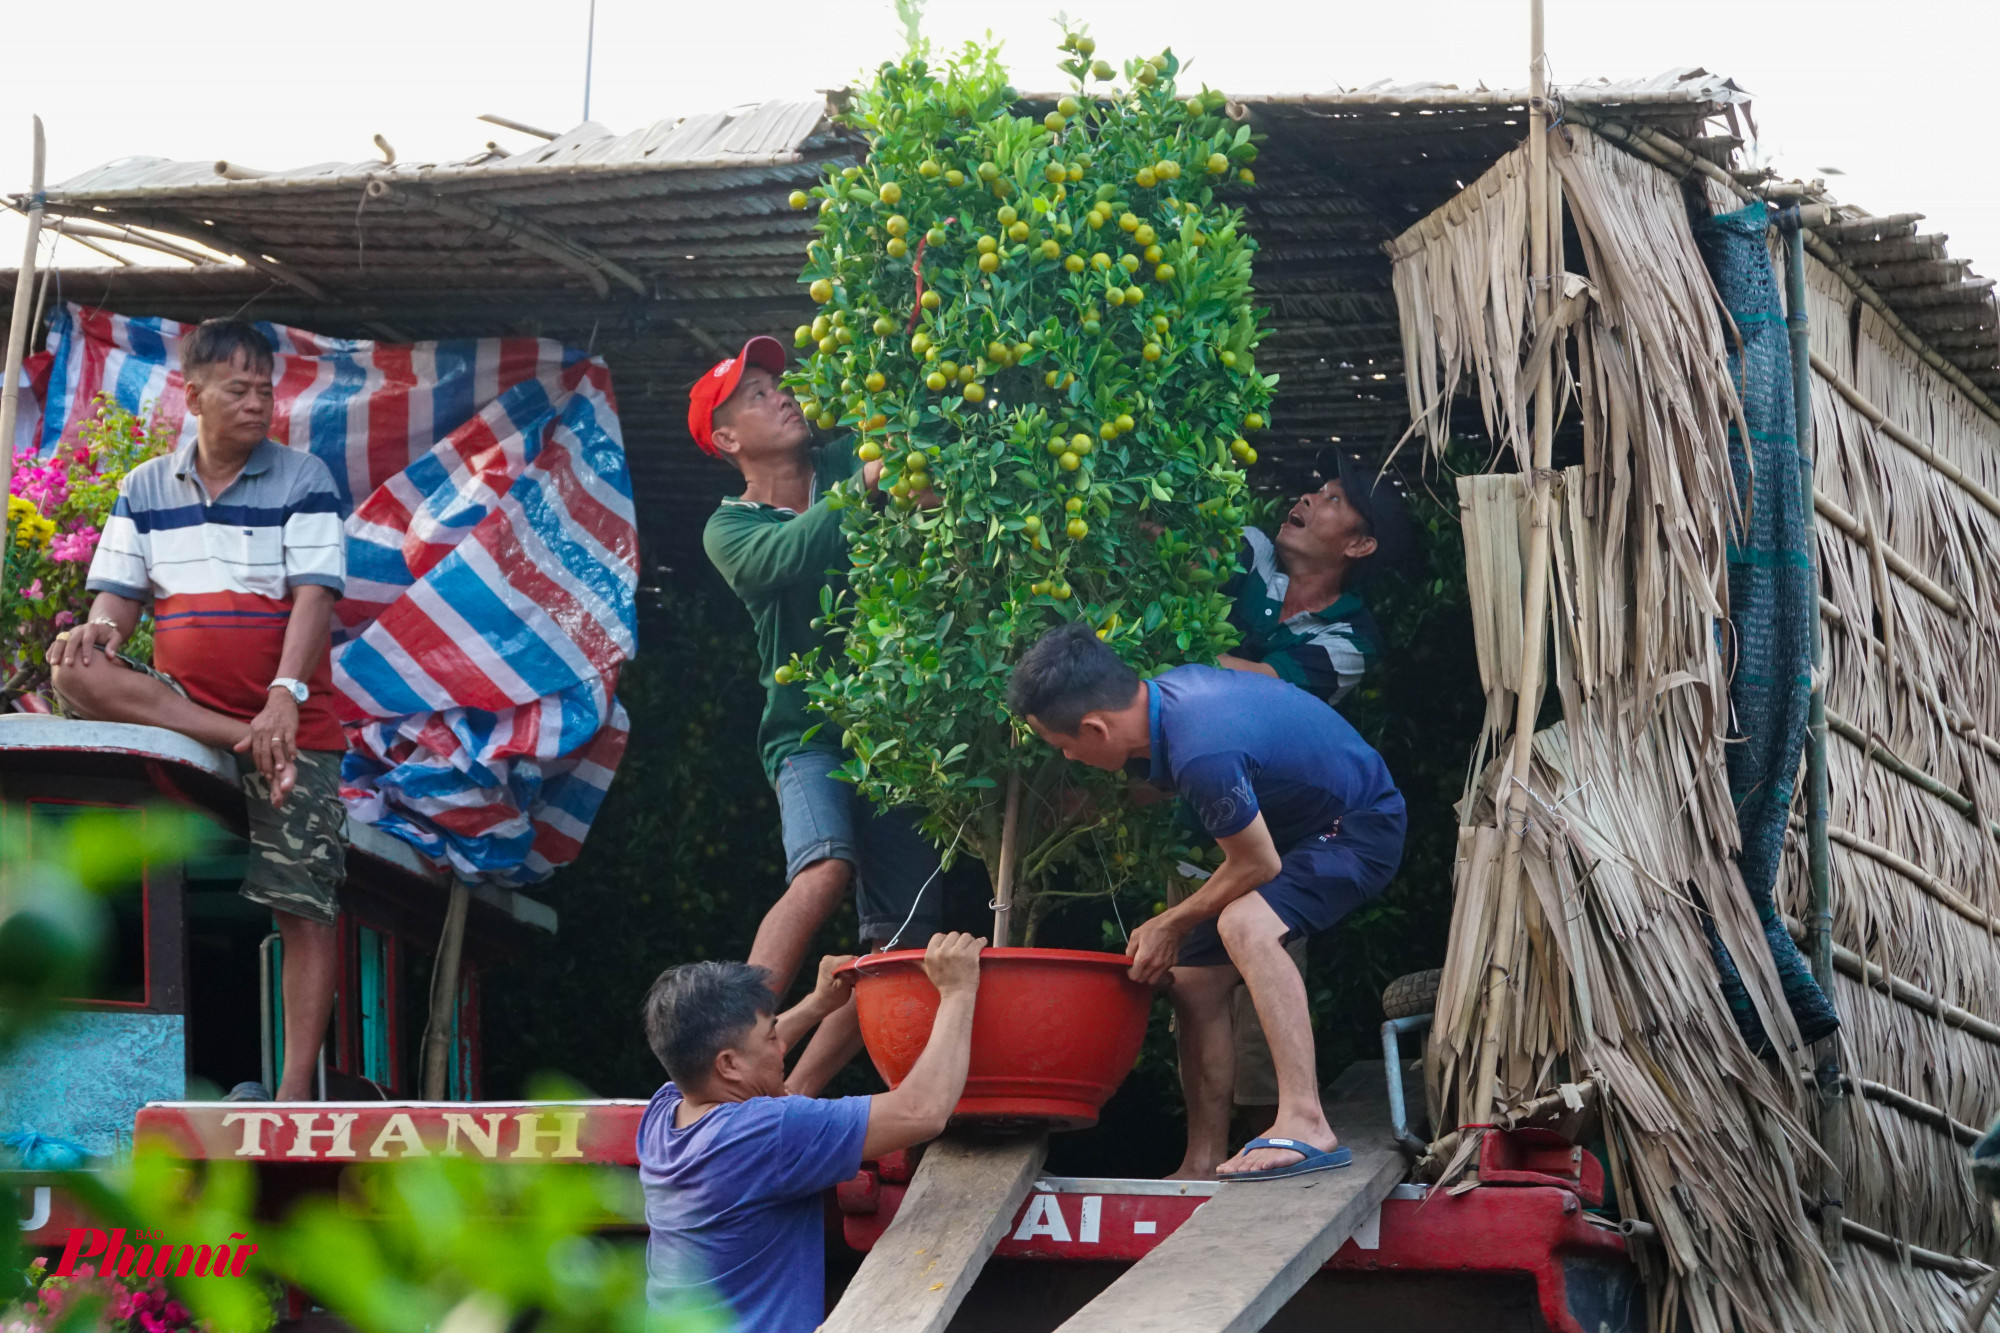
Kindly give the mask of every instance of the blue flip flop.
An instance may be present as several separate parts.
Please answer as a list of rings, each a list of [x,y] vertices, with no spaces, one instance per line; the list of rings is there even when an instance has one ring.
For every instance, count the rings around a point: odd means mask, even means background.
[[[1254,1171],[1219,1174],[1217,1179],[1222,1182],[1234,1182],[1278,1179],[1349,1166],[1353,1161],[1350,1147],[1340,1146],[1330,1152],[1318,1149],[1306,1143],[1286,1138],[1261,1137],[1252,1140],[1243,1148],[1244,1153],[1261,1148],[1289,1149],[1303,1154],[1301,1160],[1287,1165]]]

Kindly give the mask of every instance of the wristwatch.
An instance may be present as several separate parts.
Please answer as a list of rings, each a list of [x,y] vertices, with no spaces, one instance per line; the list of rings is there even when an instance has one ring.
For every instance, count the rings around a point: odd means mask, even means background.
[[[306,702],[309,696],[308,687],[300,681],[292,678],[281,677],[273,680],[267,688],[272,689],[278,689],[282,688],[288,691],[297,703],[302,704]]]

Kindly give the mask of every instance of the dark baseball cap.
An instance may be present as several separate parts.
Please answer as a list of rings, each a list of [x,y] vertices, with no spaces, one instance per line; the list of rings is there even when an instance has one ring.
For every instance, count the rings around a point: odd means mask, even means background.
[[[1359,513],[1378,547],[1367,563],[1371,569],[1396,564],[1406,558],[1415,545],[1414,523],[1397,474],[1367,465],[1356,456],[1337,449],[1323,450],[1316,461],[1315,472],[1321,483],[1337,478],[1348,504]]]

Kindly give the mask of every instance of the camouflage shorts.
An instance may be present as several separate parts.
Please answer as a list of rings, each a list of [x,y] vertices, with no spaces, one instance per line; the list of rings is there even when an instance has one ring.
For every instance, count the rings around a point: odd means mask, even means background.
[[[241,780],[248,805],[250,859],[240,892],[245,898],[278,911],[333,925],[339,914],[338,890],[345,874],[345,812],[339,789],[341,752],[323,750],[299,750],[296,757],[297,783],[281,808],[271,807],[269,781],[247,764]]]

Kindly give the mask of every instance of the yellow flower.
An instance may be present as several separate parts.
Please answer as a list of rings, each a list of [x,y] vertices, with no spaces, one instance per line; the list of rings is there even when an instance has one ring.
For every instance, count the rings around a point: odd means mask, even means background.
[[[10,495],[8,501],[8,523],[14,530],[14,539],[17,546],[26,547],[37,545],[45,547],[51,542],[56,532],[56,524],[51,520],[43,517],[35,505],[21,496]]]

